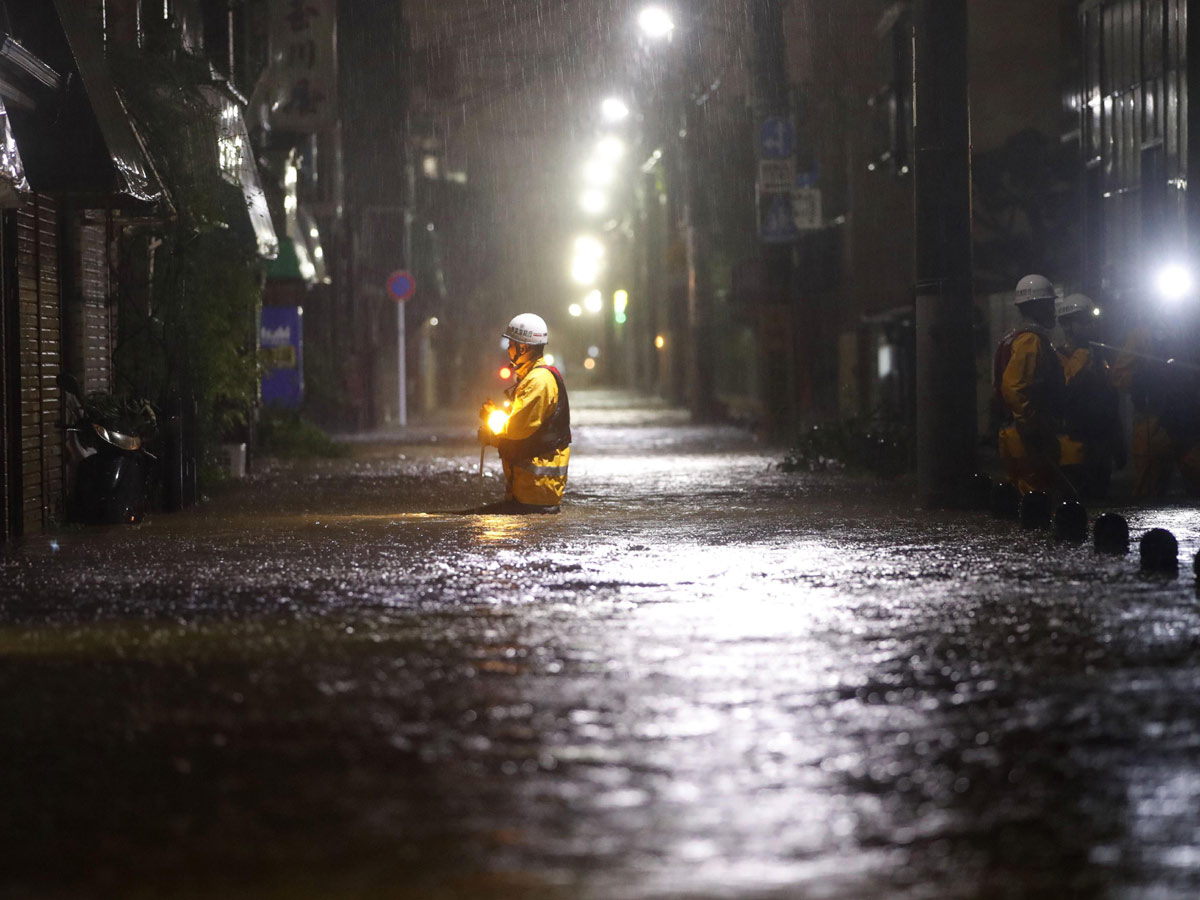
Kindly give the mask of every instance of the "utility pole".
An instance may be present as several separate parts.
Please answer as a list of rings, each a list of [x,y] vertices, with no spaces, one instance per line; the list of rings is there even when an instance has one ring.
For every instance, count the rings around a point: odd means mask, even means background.
[[[763,288],[759,313],[759,342],[761,353],[760,395],[763,401],[768,435],[774,441],[786,440],[794,435],[797,422],[796,387],[795,317],[793,307],[793,245],[789,243],[764,243],[762,244]],[[756,127],[768,119],[776,117],[790,122],[790,108],[787,85],[782,8],[783,0],[752,0],[751,20],[754,37],[753,65]]]
[[[914,13],[915,207],[917,458],[918,500],[926,509],[961,505],[976,463],[975,372],[973,329],[971,182],[969,107],[967,68],[967,0],[916,0]]]
[[[692,91],[704,83],[700,55],[700,24],[697,19],[685,34],[684,114],[682,118],[683,194],[683,223],[685,242],[687,281],[687,303],[689,338],[688,357],[688,403],[694,420],[703,422],[713,419],[716,405],[714,369],[715,365],[714,304],[712,275],[711,214],[703,165],[707,150],[704,139],[707,111],[697,100]]]

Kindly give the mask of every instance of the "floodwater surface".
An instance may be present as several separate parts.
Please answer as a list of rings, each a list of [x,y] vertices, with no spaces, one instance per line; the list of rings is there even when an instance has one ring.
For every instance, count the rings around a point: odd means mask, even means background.
[[[426,428],[358,444],[349,459],[272,465],[198,508],[126,529],[66,529],[6,549],[0,564],[0,897],[711,898],[1191,898],[1200,895],[1200,625],[1191,559],[1200,543],[1200,517],[1193,506],[1128,511],[1132,533],[1168,526],[1181,541],[1180,577],[1140,575],[1135,554],[1110,558],[980,514],[917,511],[909,484],[779,470],[779,455],[734,427],[692,426],[681,413],[614,394],[580,392],[568,495],[561,515],[521,517],[462,514],[503,491],[493,450],[481,485],[472,427]]]

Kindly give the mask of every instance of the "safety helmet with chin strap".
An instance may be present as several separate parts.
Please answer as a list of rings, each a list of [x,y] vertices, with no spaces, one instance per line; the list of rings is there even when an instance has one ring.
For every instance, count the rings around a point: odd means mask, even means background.
[[[517,344],[536,345],[543,345],[548,343],[548,329],[544,319],[533,313],[524,313],[516,316],[510,321],[502,336]]]

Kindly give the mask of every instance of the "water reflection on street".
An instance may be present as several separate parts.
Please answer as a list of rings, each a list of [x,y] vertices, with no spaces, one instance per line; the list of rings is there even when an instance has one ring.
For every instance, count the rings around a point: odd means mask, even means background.
[[[734,427],[692,427],[681,413],[614,395],[580,393],[567,506],[559,516],[464,515],[479,499],[478,453],[469,427],[359,445],[351,460],[276,466],[197,509],[126,530],[69,530],[10,549],[0,559],[1,838],[6,849],[0,895],[250,897],[814,897],[857,898],[1195,897],[1200,894],[1200,619],[1190,561],[1200,543],[1200,518],[1192,506],[1130,512],[1131,531],[1170,527],[1185,553],[1179,579],[1139,575],[1135,553],[1115,559],[977,514],[918,512],[908,486],[778,471],[774,454]],[[498,500],[503,484],[493,455],[483,482],[486,501]]]

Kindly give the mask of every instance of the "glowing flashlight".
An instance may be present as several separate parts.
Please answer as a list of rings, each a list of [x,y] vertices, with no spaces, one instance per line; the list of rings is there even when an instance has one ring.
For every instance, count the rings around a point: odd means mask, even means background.
[[[492,433],[497,435],[503,432],[503,431],[510,416],[502,410],[496,409],[490,412],[487,419],[487,424]]]
[[[1169,264],[1159,271],[1156,281],[1157,290],[1164,299],[1173,302],[1180,300],[1192,293],[1194,286],[1194,279],[1190,270],[1181,264]]]

